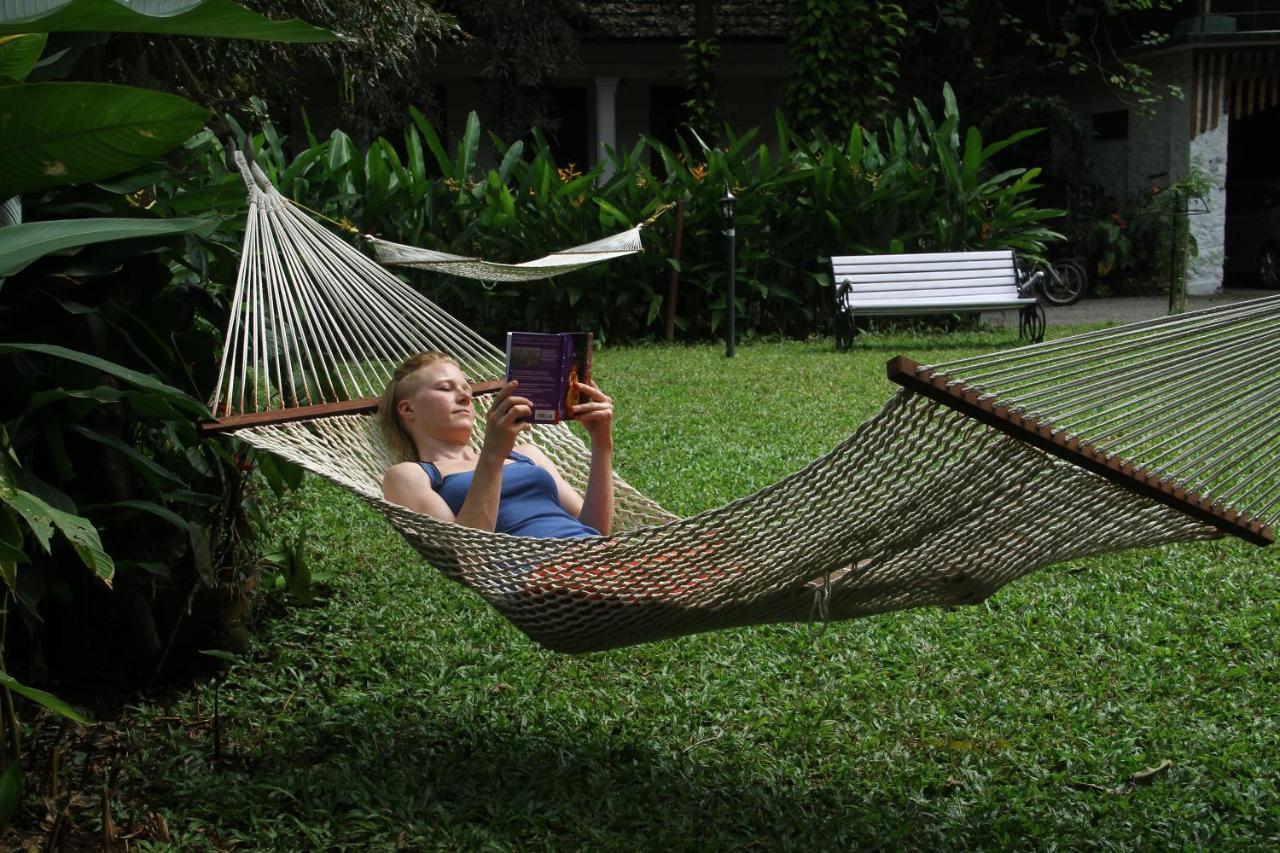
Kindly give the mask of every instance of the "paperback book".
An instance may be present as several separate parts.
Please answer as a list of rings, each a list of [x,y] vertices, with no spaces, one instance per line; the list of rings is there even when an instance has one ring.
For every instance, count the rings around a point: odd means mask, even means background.
[[[517,395],[529,398],[533,405],[532,422],[554,424],[570,418],[569,407],[577,405],[579,396],[574,386],[577,381],[591,381],[591,353],[593,337],[591,333],[556,333],[508,332],[506,344],[506,380],[518,381]]]

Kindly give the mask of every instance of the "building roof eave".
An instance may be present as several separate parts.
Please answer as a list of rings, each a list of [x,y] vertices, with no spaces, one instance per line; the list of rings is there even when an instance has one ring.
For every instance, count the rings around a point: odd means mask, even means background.
[[[1267,30],[1230,33],[1194,33],[1178,36],[1168,43],[1152,48],[1136,48],[1123,52],[1126,57],[1143,59],[1212,48],[1273,47],[1280,47],[1280,30]]]

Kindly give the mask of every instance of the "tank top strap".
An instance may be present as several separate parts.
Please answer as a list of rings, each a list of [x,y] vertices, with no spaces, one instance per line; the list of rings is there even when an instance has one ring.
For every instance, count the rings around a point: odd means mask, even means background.
[[[516,461],[536,466],[537,464],[533,459],[526,455],[514,450],[512,450],[507,457]]]
[[[434,463],[422,461],[418,463],[427,474],[430,480],[433,491],[439,492],[443,482],[443,479],[438,469]]]

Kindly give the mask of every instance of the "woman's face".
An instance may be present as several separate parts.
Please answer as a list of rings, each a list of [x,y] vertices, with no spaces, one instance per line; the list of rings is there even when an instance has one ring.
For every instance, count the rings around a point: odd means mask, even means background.
[[[472,401],[471,387],[458,366],[450,362],[438,362],[422,368],[414,375],[417,387],[398,403],[397,410],[402,420],[412,432],[431,434],[463,432],[470,433],[476,416]]]

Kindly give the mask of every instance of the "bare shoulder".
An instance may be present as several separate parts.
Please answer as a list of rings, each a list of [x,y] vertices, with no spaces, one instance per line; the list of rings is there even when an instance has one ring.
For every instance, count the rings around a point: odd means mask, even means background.
[[[430,479],[419,463],[410,462],[402,462],[393,465],[384,472],[383,483],[384,494],[391,488],[400,489],[422,487],[430,489]]]
[[[400,462],[389,467],[384,474],[384,478],[395,478],[399,479],[408,478],[428,478],[420,463],[412,462]]]
[[[521,453],[527,456],[540,466],[554,469],[555,465],[540,447],[530,443],[519,445],[513,449],[517,452]]]

